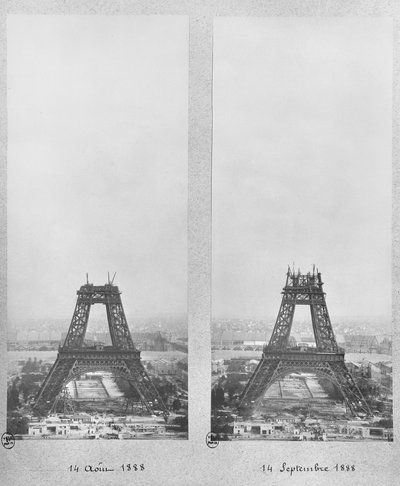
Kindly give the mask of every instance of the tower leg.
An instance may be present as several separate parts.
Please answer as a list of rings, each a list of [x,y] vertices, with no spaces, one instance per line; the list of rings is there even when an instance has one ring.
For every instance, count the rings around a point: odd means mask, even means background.
[[[56,398],[62,390],[67,378],[75,363],[75,358],[70,358],[64,359],[58,357],[51,369],[37,396],[33,410],[35,414],[42,415],[46,415],[50,410]]]
[[[279,359],[275,360],[268,360],[262,359],[259,363],[251,378],[247,384],[240,398],[239,405],[239,409],[251,408],[253,409],[257,407],[272,382],[273,377],[279,367],[280,361]]]
[[[130,381],[137,391],[142,401],[146,406],[149,413],[153,413],[156,410],[162,410],[165,417],[168,415],[168,411],[164,404],[153,383],[149,377],[143,366],[140,362],[126,362],[129,372],[132,377]]]
[[[367,415],[371,415],[371,411],[364,397],[354,381],[354,380],[344,363],[330,363],[333,374],[336,379],[337,385],[344,397],[346,405],[352,414],[356,415],[361,412]]]

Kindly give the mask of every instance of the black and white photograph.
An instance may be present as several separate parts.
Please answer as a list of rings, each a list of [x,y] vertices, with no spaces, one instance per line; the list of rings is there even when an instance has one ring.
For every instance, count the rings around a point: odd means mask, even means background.
[[[400,220],[400,4],[392,0],[7,0],[0,4],[0,400],[0,460],[2,484],[16,486],[36,485],[263,486],[356,486],[397,485],[399,476]]]
[[[87,16],[17,15],[8,17],[8,289],[8,327],[7,430],[17,439],[30,440],[37,439],[188,439],[187,229],[187,119],[188,21],[184,16]]]
[[[213,269],[211,429],[224,440],[352,441],[393,441],[391,298],[391,203],[392,172],[391,157],[392,103],[392,22],[390,18],[317,18],[219,18],[214,21],[213,94],[214,114],[213,181]]]

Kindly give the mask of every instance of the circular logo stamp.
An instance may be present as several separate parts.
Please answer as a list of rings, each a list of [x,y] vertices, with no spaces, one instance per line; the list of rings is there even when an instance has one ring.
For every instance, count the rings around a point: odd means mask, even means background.
[[[2,434],[1,438],[1,442],[4,448],[8,449],[12,449],[14,447],[15,443],[15,439],[13,435],[13,434],[6,432]]]
[[[218,434],[213,432],[209,432],[206,436],[206,443],[209,448],[215,448],[217,447],[219,443],[219,439]]]

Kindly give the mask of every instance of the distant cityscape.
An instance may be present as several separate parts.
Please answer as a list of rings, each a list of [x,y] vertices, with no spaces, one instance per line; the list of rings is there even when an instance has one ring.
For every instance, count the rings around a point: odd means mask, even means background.
[[[138,349],[168,350],[159,348],[168,348],[167,343],[174,343],[178,346],[183,343],[187,350],[187,319],[185,315],[170,315],[166,316],[142,317],[135,316],[127,319],[132,337]],[[8,350],[29,349],[38,349],[39,345],[43,351],[47,349],[57,349],[59,344],[65,339],[69,325],[69,321],[64,319],[52,320],[45,320],[31,319],[33,320],[9,322],[8,327]],[[111,343],[108,327],[104,319],[90,319],[86,337],[88,341],[95,342]]]
[[[392,333],[392,323],[390,317],[381,317],[341,316],[339,317],[331,317],[334,332],[336,337],[343,335],[354,335],[358,334],[367,335],[373,335],[379,337],[391,337]],[[252,332],[262,334],[268,338],[271,334],[275,324],[276,316],[267,318],[230,318],[224,317],[218,318],[214,318],[212,324],[212,332],[214,336],[219,332],[227,331],[238,332],[242,331],[247,333]],[[312,327],[309,319],[299,320],[295,318],[291,335],[298,337],[305,335],[312,335]]]

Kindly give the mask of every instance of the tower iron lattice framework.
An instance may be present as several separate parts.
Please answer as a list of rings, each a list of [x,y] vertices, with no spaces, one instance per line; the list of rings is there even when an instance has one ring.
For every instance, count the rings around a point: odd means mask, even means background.
[[[297,372],[313,373],[332,382],[343,396],[347,408],[352,415],[364,414],[369,416],[371,412],[365,399],[347,368],[344,359],[344,350],[338,346],[333,331],[327,308],[321,275],[314,267],[313,273],[304,274],[288,269],[285,286],[282,293],[282,301],[273,331],[269,343],[264,346],[262,357],[239,399],[239,409],[246,411],[257,409],[266,392],[271,385],[288,374]],[[312,348],[294,347],[289,346],[289,339],[296,305],[305,305],[310,307],[312,324],[316,347]]]
[[[134,346],[123,308],[119,289],[109,281],[106,285],[98,286],[88,283],[82,286],[77,292],[77,301],[69,329],[63,345],[59,347],[57,358],[40,388],[32,410],[38,415],[46,415],[54,408],[54,404],[59,400],[63,390],[70,381],[78,379],[82,375],[89,372],[98,371],[110,372],[115,376],[126,380],[136,392],[150,415],[156,411],[161,411],[166,419],[169,413],[158,392],[143,366],[141,362],[140,351]],[[91,306],[95,304],[101,304],[105,305],[112,346],[107,346],[95,344],[90,345],[85,342],[85,337]]]

